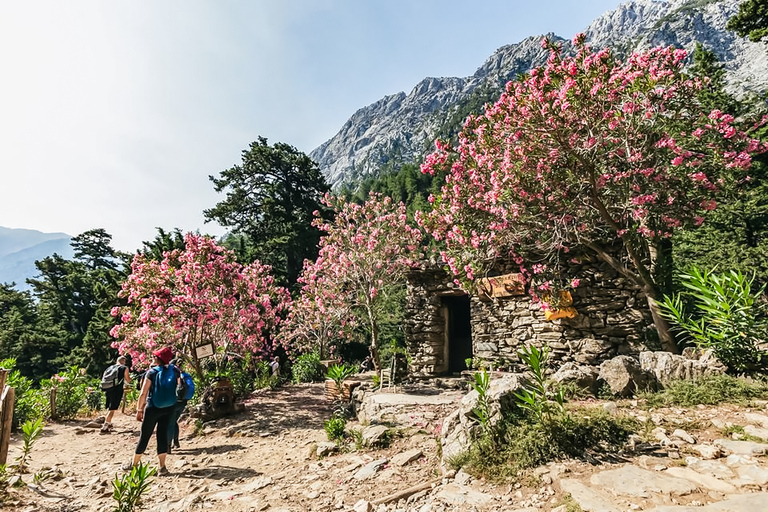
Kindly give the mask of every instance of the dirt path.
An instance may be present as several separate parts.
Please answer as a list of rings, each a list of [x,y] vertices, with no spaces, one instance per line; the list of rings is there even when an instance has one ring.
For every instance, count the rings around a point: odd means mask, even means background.
[[[318,459],[316,452],[327,440],[322,423],[332,414],[332,403],[325,398],[322,383],[260,392],[247,400],[245,413],[208,423],[196,436],[193,421],[182,426],[181,447],[168,456],[169,476],[155,477],[139,510],[154,512],[169,512],[193,510],[274,512],[375,510],[382,511],[454,512],[463,510],[532,512],[563,511],[569,493],[577,497],[584,510],[690,511],[690,507],[701,507],[701,511],[728,510],[747,511],[768,510],[768,458],[759,454],[768,451],[768,444],[726,440],[734,454],[705,455],[724,437],[724,428],[733,424],[751,436],[768,436],[768,410],[765,402],[755,402],[754,408],[725,405],[715,407],[644,409],[635,400],[615,402],[590,401],[588,405],[631,415],[647,425],[646,437],[657,441],[626,457],[566,461],[538,468],[518,482],[496,485],[462,473],[445,475],[439,466],[439,445],[436,441],[441,421],[460,399],[461,392],[449,392],[447,402],[436,408],[418,406],[403,413],[391,444],[385,449],[356,448],[349,444],[346,449]],[[48,424],[32,452],[30,471],[23,479],[31,484],[33,473],[45,470],[56,474],[45,482],[12,492],[12,500],[0,505],[3,509],[27,512],[101,512],[113,510],[112,484],[121,464],[131,459],[139,435],[139,424],[132,415],[117,413],[114,433],[102,436],[97,429],[84,428],[85,421]],[[375,502],[416,485],[434,483],[402,502],[371,508],[354,508],[360,500]],[[660,493],[629,489],[641,479],[640,488],[676,482],[684,487]],[[154,438],[144,459],[156,466]],[[11,446],[9,460],[14,460],[21,448],[18,436]],[[731,508],[718,508],[728,500],[748,500]],[[696,436],[695,445],[683,440],[688,433]],[[351,421],[347,428],[360,427]]]
[[[328,441],[322,424],[332,413],[331,403],[326,398],[321,384],[288,387],[255,395],[247,401],[245,413],[206,424],[203,435],[195,436],[193,420],[182,426],[181,447],[168,456],[167,463],[171,476],[155,478],[141,510],[187,510],[198,507],[210,510],[324,510],[349,509],[360,499],[372,500],[436,476],[436,442],[429,432],[412,432],[397,438],[387,450],[354,451],[320,459],[312,454],[316,444]],[[58,476],[23,491],[14,491],[12,502],[4,504],[10,510],[31,511],[106,511],[113,505],[112,484],[121,464],[131,459],[139,434],[139,424],[132,415],[117,413],[114,420],[115,431],[103,436],[98,430],[82,428],[86,421],[48,424],[33,450],[30,463],[31,474],[50,467]],[[421,448],[424,456],[406,468],[388,469],[389,475],[378,474],[374,481],[353,480],[354,471],[368,463],[416,447]],[[157,465],[154,436],[143,459]],[[10,447],[9,461],[20,453],[20,439],[17,435]],[[24,477],[25,482],[33,482],[30,474]]]

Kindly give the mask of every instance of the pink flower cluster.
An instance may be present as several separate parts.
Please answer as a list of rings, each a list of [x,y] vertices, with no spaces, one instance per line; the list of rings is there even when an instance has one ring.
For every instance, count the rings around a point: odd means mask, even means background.
[[[245,266],[237,263],[232,252],[218,245],[211,238],[187,233],[185,237],[186,250],[166,252],[161,261],[151,260],[138,253],[133,259],[131,274],[122,286],[121,296],[127,300],[127,306],[112,309],[112,315],[122,320],[109,333],[117,339],[112,345],[123,353],[130,353],[141,365],[150,362],[152,350],[164,345],[172,345],[176,352],[191,355],[195,346],[205,343],[213,343],[218,350],[240,353],[271,352],[274,348],[271,333],[277,329],[286,315],[290,304],[290,296],[284,288],[275,286],[270,267],[257,262]]]
[[[622,63],[606,49],[594,53],[579,34],[574,41],[579,52],[573,58],[562,55],[559,45],[543,42],[550,53],[547,64],[520,80],[508,83],[504,94],[482,114],[469,117],[455,147],[441,141],[422,166],[423,173],[447,172],[445,183],[431,213],[418,217],[419,222],[436,240],[444,240],[447,247],[441,258],[465,285],[482,271],[482,266],[511,250],[518,254],[549,254],[551,260],[577,246],[618,242],[628,248],[651,247],[682,227],[699,225],[703,212],[714,209],[726,172],[737,174],[750,166],[752,155],[768,150],[768,146],[753,139],[732,117],[717,110],[705,112],[695,98],[703,83],[683,73],[684,51],[671,48],[656,48],[632,55]],[[633,264],[641,265],[651,256],[632,252]]]

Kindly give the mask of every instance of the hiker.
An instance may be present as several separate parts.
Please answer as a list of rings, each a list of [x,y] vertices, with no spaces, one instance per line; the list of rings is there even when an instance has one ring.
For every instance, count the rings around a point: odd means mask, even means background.
[[[189,373],[183,371],[181,359],[173,359],[171,364],[178,368],[180,373],[180,388],[177,392],[177,399],[168,429],[168,454],[172,453],[172,447],[180,448],[179,437],[180,429],[178,423],[180,417],[188,402],[194,395],[195,388],[194,381]]]
[[[180,371],[170,363],[173,358],[173,352],[170,347],[165,347],[154,352],[153,367],[146,372],[142,385],[137,407],[136,419],[141,422],[141,434],[132,461],[123,465],[122,469],[128,471],[140,463],[141,457],[146,449],[153,432],[157,426],[157,449],[159,465],[158,475],[165,475],[169,474],[165,461],[168,450],[168,429],[176,403],[176,391],[180,383]]]
[[[274,356],[273,360],[271,361],[269,365],[271,369],[271,373],[274,377],[275,376],[279,375],[280,371],[280,367],[279,356]]]
[[[109,366],[103,373],[101,387],[105,394],[106,400],[105,407],[108,411],[101,429],[101,434],[108,434],[112,429],[112,422],[114,414],[120,406],[124,391],[124,384],[130,384],[132,381],[130,376],[129,369],[126,363],[127,360],[125,356],[119,356],[114,364]]]

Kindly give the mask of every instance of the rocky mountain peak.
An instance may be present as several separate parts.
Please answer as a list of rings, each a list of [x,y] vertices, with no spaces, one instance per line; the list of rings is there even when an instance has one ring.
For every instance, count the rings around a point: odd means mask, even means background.
[[[571,42],[553,34],[529,37],[515,44],[505,45],[494,52],[470,77],[426,78],[417,84],[409,94],[402,92],[384,98],[355,112],[335,136],[310,153],[334,188],[353,184],[366,177],[374,175],[387,165],[397,168],[403,163],[417,162],[428,149],[444,122],[481,87],[500,90],[504,83],[546,62],[547,51],[540,46],[543,36],[561,42],[567,52]],[[765,44],[750,42],[725,29],[728,19],[737,12],[741,0],[630,0],[594,20],[584,31],[588,44],[594,48],[608,47],[622,56],[656,46],[676,46],[692,51],[698,41],[713,51],[725,65],[729,87],[736,94],[768,91],[768,49]]]

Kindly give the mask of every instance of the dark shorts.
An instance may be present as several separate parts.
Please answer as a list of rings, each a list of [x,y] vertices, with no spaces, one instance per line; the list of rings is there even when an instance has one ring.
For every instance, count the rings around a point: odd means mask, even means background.
[[[106,409],[114,411],[119,409],[123,394],[123,386],[116,386],[107,390],[103,390],[106,396]]]

